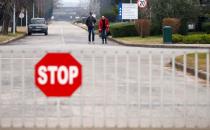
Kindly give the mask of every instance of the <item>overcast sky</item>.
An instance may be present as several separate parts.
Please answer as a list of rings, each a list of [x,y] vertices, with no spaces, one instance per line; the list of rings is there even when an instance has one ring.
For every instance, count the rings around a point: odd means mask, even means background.
[[[70,2],[79,3],[79,0],[61,0],[66,3],[66,2]]]
[[[75,6],[79,5],[80,1],[81,0],[61,0],[63,1],[63,5],[66,6]],[[82,0],[85,1],[89,1],[87,0]]]
[[[69,6],[77,6],[79,4],[79,0],[62,0],[63,6],[66,6],[64,7]]]

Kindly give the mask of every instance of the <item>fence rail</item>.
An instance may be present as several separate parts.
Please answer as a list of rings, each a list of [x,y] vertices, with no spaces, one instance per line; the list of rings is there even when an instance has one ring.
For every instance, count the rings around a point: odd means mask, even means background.
[[[72,54],[80,61],[83,66],[83,84],[77,92],[70,98],[64,98],[60,99],[54,98],[47,98],[34,84],[34,66],[48,51],[20,51],[0,50],[0,128],[10,127],[19,128],[25,127],[28,128],[54,128],[58,127],[65,128],[184,128],[210,128],[210,61],[210,50],[178,50],[138,49],[116,49],[82,50],[77,49],[66,51]],[[181,68],[177,66],[177,57],[181,58]],[[189,62],[193,67],[193,73],[189,73]],[[206,75],[202,79],[198,76],[201,72]],[[204,70],[200,71],[200,66]]]

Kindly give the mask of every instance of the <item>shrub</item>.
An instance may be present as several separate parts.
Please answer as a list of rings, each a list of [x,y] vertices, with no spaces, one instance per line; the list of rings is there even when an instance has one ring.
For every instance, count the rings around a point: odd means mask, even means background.
[[[139,19],[141,20],[136,20],[135,23],[136,28],[139,35],[143,37],[148,36],[150,35],[151,21],[147,19]]]
[[[162,25],[165,26],[171,26],[173,30],[173,33],[178,33],[180,28],[181,24],[180,20],[176,18],[164,18],[163,21]]]
[[[197,34],[187,35],[185,36],[176,34],[174,35],[173,36],[173,42],[176,43],[182,43],[180,42],[187,44],[210,44],[210,35],[204,34]]]
[[[203,35],[202,38],[201,44],[210,44],[210,35]]]
[[[202,26],[202,30],[208,34],[210,34],[210,22],[205,22],[207,23],[203,23]]]
[[[198,44],[202,42],[202,35],[198,35],[194,34],[196,35],[188,35],[183,38],[183,42],[187,44]]]
[[[119,37],[134,36],[138,36],[138,33],[135,27],[135,24],[133,23],[114,23],[116,24],[111,24],[110,29],[111,33],[113,37]]]
[[[173,44],[174,43],[178,43],[183,42],[183,36],[178,34],[174,34],[172,37]]]

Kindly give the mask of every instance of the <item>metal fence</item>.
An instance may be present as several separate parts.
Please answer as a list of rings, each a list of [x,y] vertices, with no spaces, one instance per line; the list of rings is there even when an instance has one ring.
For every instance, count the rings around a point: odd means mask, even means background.
[[[99,49],[93,49],[84,50],[78,49],[66,51],[74,55],[83,66],[83,84],[72,97],[59,99],[53,98],[47,98],[34,84],[34,65],[48,52],[43,50],[31,51],[22,51],[0,50],[0,128],[9,127],[20,128],[24,127],[29,128],[53,128],[57,127],[66,128],[184,128],[210,128],[210,50],[177,50],[139,49],[132,48],[130,49],[123,48],[119,49],[115,48]],[[178,64],[177,56],[180,56]]]

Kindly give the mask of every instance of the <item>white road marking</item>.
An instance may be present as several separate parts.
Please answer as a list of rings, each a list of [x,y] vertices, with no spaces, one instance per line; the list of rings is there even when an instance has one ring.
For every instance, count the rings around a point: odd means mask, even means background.
[[[66,42],[65,44],[64,34],[64,30],[62,25],[61,27],[61,38],[62,44],[64,44],[65,46]]]

